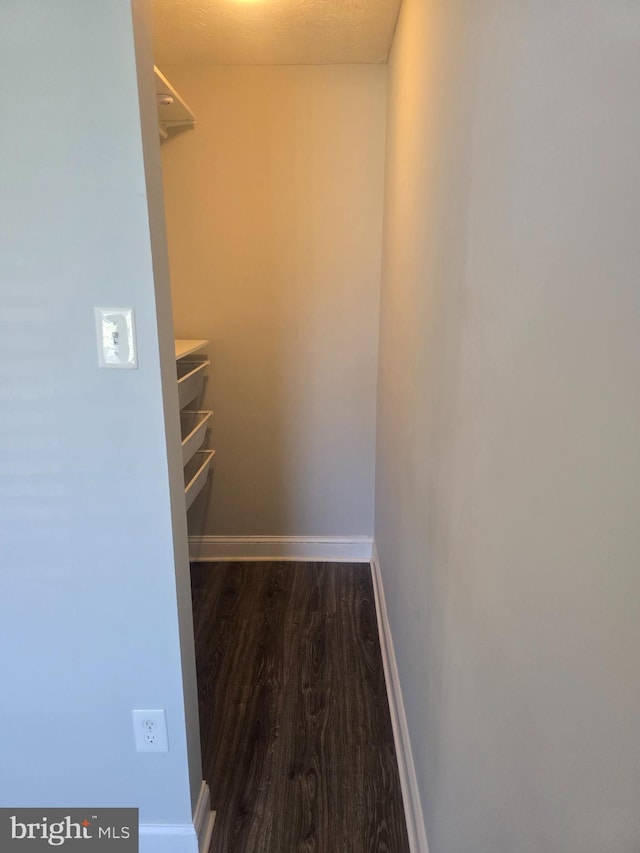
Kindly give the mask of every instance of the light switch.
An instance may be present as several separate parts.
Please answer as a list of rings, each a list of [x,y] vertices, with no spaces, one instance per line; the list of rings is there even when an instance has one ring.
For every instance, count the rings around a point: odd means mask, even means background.
[[[134,314],[133,308],[96,308],[95,312],[99,367],[107,368],[116,368],[133,369],[137,368],[137,359]]]

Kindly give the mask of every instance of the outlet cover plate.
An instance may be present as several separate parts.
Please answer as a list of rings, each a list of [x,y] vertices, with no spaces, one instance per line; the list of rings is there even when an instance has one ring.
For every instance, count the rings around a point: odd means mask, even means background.
[[[132,712],[136,750],[140,752],[159,752],[164,753],[169,752],[165,709],[134,709]]]

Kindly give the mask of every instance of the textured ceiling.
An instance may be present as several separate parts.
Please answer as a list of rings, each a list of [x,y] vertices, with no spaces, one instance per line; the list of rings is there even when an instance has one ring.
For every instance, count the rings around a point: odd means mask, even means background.
[[[386,61],[401,0],[152,0],[155,59],[158,66],[180,64],[298,64],[377,63]]]

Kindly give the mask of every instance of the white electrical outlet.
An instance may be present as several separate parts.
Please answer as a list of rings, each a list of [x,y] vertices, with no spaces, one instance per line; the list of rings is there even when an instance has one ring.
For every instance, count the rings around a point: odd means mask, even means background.
[[[147,710],[141,710],[137,709],[132,711],[136,748],[137,752],[169,752],[165,709]]]

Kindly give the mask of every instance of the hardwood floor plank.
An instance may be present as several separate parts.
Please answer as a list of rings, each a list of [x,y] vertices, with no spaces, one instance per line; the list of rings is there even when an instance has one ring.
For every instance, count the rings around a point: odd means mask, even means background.
[[[193,566],[192,581],[204,773],[212,791],[212,807],[218,811],[211,853],[368,853],[372,851],[407,852],[408,844],[379,644],[370,567],[361,564],[233,563]]]

